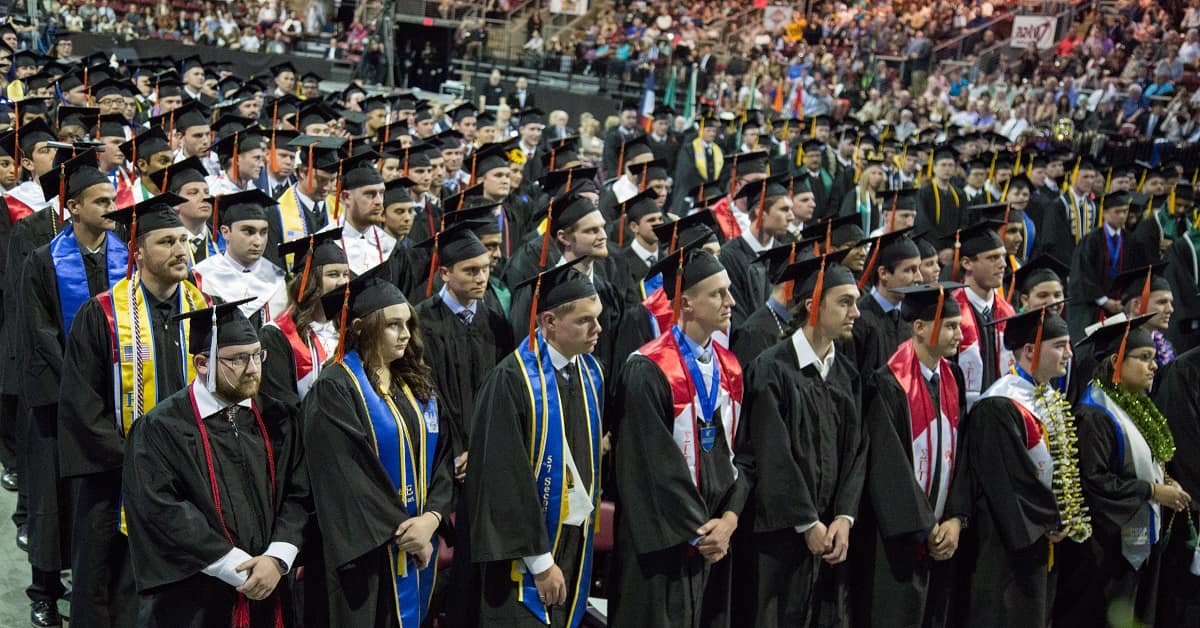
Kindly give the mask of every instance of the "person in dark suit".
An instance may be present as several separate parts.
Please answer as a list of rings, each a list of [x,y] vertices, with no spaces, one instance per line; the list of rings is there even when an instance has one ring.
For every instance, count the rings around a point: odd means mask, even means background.
[[[704,93],[707,89],[712,77],[716,70],[716,57],[713,53],[712,43],[705,43],[700,46],[699,54],[695,70],[697,73],[697,87],[698,93]]]
[[[505,100],[509,107],[516,111],[523,111],[530,108],[536,107],[536,103],[534,95],[529,90],[528,79],[523,76],[517,78],[514,90],[505,96]]]
[[[647,135],[646,140],[651,149],[654,159],[663,161],[668,172],[674,172],[680,146],[679,138],[674,135],[671,130],[671,123],[675,113],[672,108],[665,106],[659,106],[654,111],[650,134]]]
[[[709,112],[700,118],[700,129],[698,134],[692,141],[683,144],[677,156],[673,190],[674,206],[677,211],[682,208],[689,191],[704,183],[715,183],[721,179],[725,163],[725,157],[717,142],[719,124],[716,118]]]
[[[642,132],[638,127],[639,103],[632,101],[626,101],[621,104],[618,125],[605,133],[602,160],[603,166],[602,179],[608,179],[622,175],[623,164],[619,164],[620,146]]]

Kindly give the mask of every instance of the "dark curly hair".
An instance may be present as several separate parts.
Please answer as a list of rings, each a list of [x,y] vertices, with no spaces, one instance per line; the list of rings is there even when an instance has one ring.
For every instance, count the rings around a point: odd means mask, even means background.
[[[388,365],[393,382],[404,382],[418,400],[425,402],[434,397],[436,392],[433,381],[432,370],[423,358],[425,349],[416,310],[409,302],[402,305],[409,310],[409,318],[406,324],[411,337],[403,357]],[[387,322],[381,309],[349,325],[345,337],[346,349],[357,351],[367,367],[367,373],[377,391],[380,395],[390,394],[390,391],[381,391],[373,373],[380,360],[377,339],[381,337]]]

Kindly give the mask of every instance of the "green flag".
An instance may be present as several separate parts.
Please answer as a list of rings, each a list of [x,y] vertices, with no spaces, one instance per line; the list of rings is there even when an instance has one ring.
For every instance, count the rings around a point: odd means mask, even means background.
[[[697,112],[695,108],[696,107],[697,73],[697,68],[694,63],[691,68],[688,90],[683,115],[690,123],[694,121]]]
[[[677,85],[677,68],[672,65],[668,83],[663,100],[664,105],[675,108]]]

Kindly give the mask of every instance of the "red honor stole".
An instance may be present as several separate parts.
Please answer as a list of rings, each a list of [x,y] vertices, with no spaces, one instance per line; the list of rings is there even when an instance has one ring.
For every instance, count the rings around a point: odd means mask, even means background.
[[[664,334],[673,325],[673,309],[671,300],[667,297],[663,288],[659,287],[648,296],[642,303],[650,318],[652,327],[656,338]]]
[[[136,202],[134,195],[134,181],[122,168],[118,168],[116,184],[116,197],[115,206],[122,209],[133,206]]]
[[[285,312],[273,321],[286,338],[292,351],[296,370],[296,375],[298,382],[305,380],[315,369],[327,359],[323,346],[314,333],[309,330],[308,339],[302,338],[299,333],[290,312]],[[313,360],[315,352],[316,361]]]
[[[982,331],[981,326],[975,318],[975,314],[966,292],[969,288],[961,288],[953,292],[953,297],[963,313],[961,328],[962,332],[962,339],[959,346],[960,353],[972,348],[979,352],[979,341]],[[1009,303],[995,295],[993,299],[993,321],[1013,316],[1016,312]],[[1007,324],[1002,322],[994,326],[997,334],[996,353],[994,357],[996,364],[996,372],[1001,374],[1005,371],[1000,363],[1000,355],[1003,349],[1001,336]]]
[[[659,337],[640,348],[638,352],[655,363],[664,375],[671,389],[674,417],[674,435],[697,487],[700,483],[698,462],[700,445],[698,438],[699,406],[696,387],[684,362],[681,351],[668,325]],[[719,367],[720,387],[729,395],[732,405],[731,418],[723,420],[726,439],[732,452],[733,439],[740,414],[743,395],[743,376],[741,366],[731,352],[714,341],[710,345]],[[683,442],[679,442],[682,430]]]
[[[14,195],[5,195],[4,197],[8,212],[10,222],[13,226],[20,220],[32,214],[34,210],[30,206],[19,200]]]
[[[933,491],[941,488],[932,486],[934,456],[941,456],[940,452],[935,452],[934,430],[939,429],[934,413],[933,402],[928,392],[917,356],[911,339],[902,343],[886,364],[905,393],[909,410],[914,458],[914,470],[919,478],[923,478],[922,487],[927,496],[934,495]],[[948,362],[941,358],[938,369],[941,412],[950,425],[950,465],[946,472],[945,478],[951,477],[955,460],[959,410],[958,404],[959,396],[958,386]],[[924,452],[924,457],[917,454]]]
[[[723,232],[725,241],[733,239],[741,235],[741,229],[732,211],[730,197],[726,196],[710,208],[714,215],[719,226]]]

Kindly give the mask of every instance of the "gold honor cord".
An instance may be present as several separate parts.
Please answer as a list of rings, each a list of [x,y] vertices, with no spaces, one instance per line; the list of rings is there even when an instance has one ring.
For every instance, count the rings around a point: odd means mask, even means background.
[[[1078,466],[1078,447],[1075,420],[1070,410],[1071,406],[1059,390],[1045,384],[1038,384],[1034,391],[1035,411],[1044,423],[1048,448],[1053,462],[1053,473],[1052,488],[1058,507],[1063,530],[1072,541],[1083,542],[1092,536],[1091,518],[1083,495],[1080,472]]]

